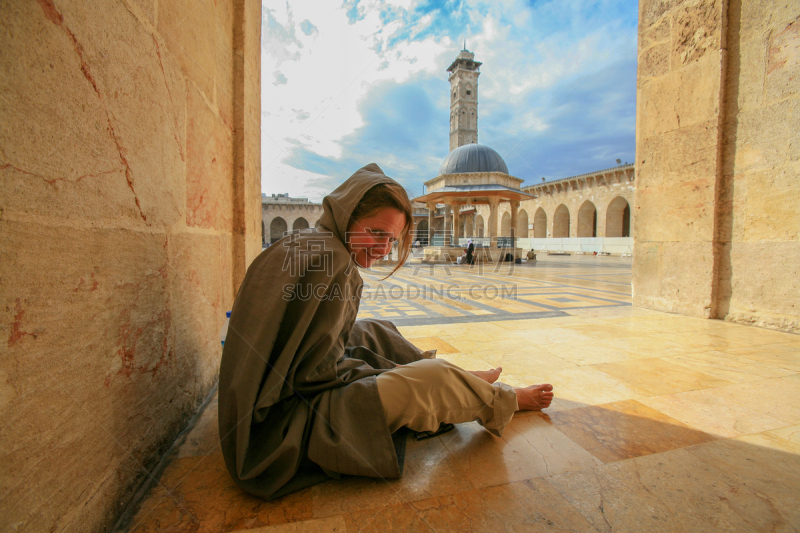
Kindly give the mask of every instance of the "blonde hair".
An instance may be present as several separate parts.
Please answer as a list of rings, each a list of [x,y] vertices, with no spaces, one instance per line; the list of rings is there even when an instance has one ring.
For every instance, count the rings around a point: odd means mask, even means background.
[[[411,231],[413,227],[413,216],[411,203],[404,188],[398,184],[390,183],[383,183],[370,188],[361,199],[351,215],[351,223],[375,215],[380,211],[387,208],[393,208],[404,214],[406,222],[398,239],[398,261],[395,267],[383,280],[394,274],[405,262],[410,254],[412,244],[411,239]]]

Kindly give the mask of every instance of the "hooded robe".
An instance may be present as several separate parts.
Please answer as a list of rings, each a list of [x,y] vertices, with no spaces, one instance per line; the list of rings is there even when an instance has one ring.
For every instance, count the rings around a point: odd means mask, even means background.
[[[356,320],[363,282],[346,246],[346,233],[354,209],[365,193],[374,186],[395,181],[385,176],[377,164],[366,165],[324,199],[320,227],[285,236],[261,253],[248,268],[233,307],[221,362],[219,386],[219,427],[222,451],[229,472],[238,485],[249,493],[272,499],[343,474],[390,478],[400,477],[402,471],[378,392],[375,376],[396,366],[432,356],[434,352],[422,352],[404,339],[389,321]]]

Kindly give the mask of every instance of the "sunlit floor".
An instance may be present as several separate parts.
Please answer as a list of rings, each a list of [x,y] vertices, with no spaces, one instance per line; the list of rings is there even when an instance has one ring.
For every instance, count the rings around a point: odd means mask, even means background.
[[[403,479],[389,481],[363,478],[333,480],[269,503],[241,492],[228,476],[219,450],[215,399],[210,400],[188,434],[178,440],[159,479],[124,525],[126,531],[256,531],[260,532],[507,531],[800,531],[800,336],[757,328],[643,310],[630,307],[630,260],[616,257],[543,257],[539,262],[502,269],[455,266],[431,270],[413,264],[382,283],[386,270],[367,273],[362,315],[395,319],[404,334],[423,349],[438,348],[438,356],[470,370],[503,366],[502,381],[514,385],[548,382],[554,384],[557,400],[543,413],[517,414],[501,439],[492,436],[475,423],[458,425],[453,431],[426,441],[408,440]]]

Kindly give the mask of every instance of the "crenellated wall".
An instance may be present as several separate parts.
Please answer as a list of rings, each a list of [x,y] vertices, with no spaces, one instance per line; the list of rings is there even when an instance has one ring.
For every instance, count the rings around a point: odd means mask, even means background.
[[[2,357],[0,361],[0,529],[18,531],[105,531],[111,527],[133,492],[215,384],[221,351],[218,332],[248,263],[260,252],[260,3],[256,0],[195,1],[191,0],[28,0],[3,3],[0,9],[0,260]]]

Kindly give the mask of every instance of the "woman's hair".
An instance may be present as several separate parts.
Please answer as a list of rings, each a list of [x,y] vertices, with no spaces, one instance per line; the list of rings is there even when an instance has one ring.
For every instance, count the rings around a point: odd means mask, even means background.
[[[387,278],[396,272],[405,262],[410,254],[411,246],[411,232],[413,228],[413,216],[411,203],[404,188],[398,184],[384,183],[373,187],[366,192],[357,205],[351,216],[351,222],[356,221],[376,215],[381,210],[387,208],[393,208],[404,214],[406,222],[398,240],[398,261],[396,267],[386,276]]]

